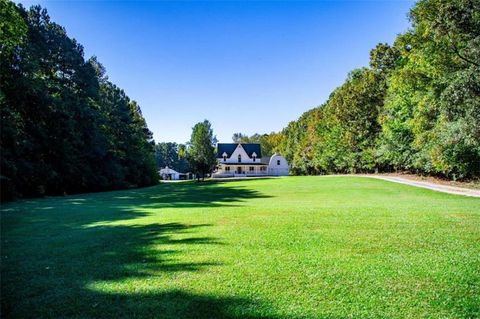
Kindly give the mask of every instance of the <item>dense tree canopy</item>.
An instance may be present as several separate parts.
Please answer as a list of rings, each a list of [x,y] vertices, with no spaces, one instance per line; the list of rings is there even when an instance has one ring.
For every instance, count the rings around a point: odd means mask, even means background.
[[[370,67],[352,71],[344,83],[333,92],[325,104],[305,113],[296,121],[292,122],[276,137],[274,147],[282,152],[290,162],[293,174],[312,174],[336,172],[367,172],[393,170],[407,170],[419,173],[441,175],[452,178],[480,178],[480,14],[480,0],[422,0],[415,5],[410,14],[412,29],[398,36],[393,46],[381,43],[370,52]]]
[[[1,179],[2,198],[83,192],[156,184],[158,177],[155,162],[152,136],[136,102],[129,99],[125,92],[107,80],[103,66],[94,57],[85,61],[82,45],[67,36],[65,29],[50,20],[46,10],[36,6],[28,10],[9,1],[1,0],[0,5],[1,22],[0,55],[0,78],[1,130],[0,148],[1,154]]]
[[[432,0],[419,2],[411,12],[413,30],[398,37],[395,46],[411,45],[411,50],[402,52],[401,65],[394,70],[390,78],[390,86],[381,122],[383,126],[381,145],[381,154],[385,162],[397,168],[404,168],[429,173],[437,173],[452,177],[480,177],[480,14],[480,0],[466,0],[448,1]]]

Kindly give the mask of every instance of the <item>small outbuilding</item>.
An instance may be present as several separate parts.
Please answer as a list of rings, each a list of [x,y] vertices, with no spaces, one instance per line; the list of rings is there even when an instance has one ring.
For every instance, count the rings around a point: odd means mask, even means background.
[[[287,160],[284,157],[277,153],[275,153],[275,154],[271,156],[268,166],[268,174],[272,176],[288,176],[289,174],[289,168]]]
[[[160,169],[159,173],[162,180],[179,180],[180,178],[181,173],[178,172],[166,166],[165,168],[161,169]]]

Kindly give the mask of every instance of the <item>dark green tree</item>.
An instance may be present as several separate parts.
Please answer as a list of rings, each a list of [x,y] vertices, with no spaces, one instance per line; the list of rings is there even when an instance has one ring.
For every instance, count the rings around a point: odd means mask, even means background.
[[[391,84],[386,100],[386,106],[382,121],[383,132],[380,151],[385,162],[392,164],[396,168],[431,174],[439,174],[453,178],[462,177],[480,177],[480,171],[480,93],[480,83],[478,74],[480,74],[480,44],[479,40],[480,28],[480,1],[476,0],[427,0],[418,2],[411,12],[412,30],[398,37],[395,45],[399,48],[407,47],[411,49],[402,51],[402,63],[392,74],[389,80]]]
[[[207,119],[202,122],[199,122],[193,127],[190,141],[188,142],[187,155],[190,166],[197,177],[197,180],[203,179],[208,174],[212,172],[216,164],[215,145],[217,141],[212,129],[211,124]]]
[[[182,172],[189,172],[189,165],[187,160],[185,156],[185,145],[172,142],[164,142],[156,144],[155,148],[155,152],[156,164],[158,169],[164,168],[167,166],[177,171]]]
[[[46,10],[37,5],[27,10],[8,1],[2,0],[0,4],[1,50],[0,68],[1,162],[1,177],[2,199],[26,196],[51,195],[149,185],[156,183],[158,179],[154,158],[153,139],[137,104],[129,99],[123,92],[108,81],[104,69],[95,57],[85,62],[82,46],[67,36],[65,29],[50,20]]]
[[[352,71],[343,85],[337,88],[324,105],[304,113],[298,120],[290,123],[281,133],[276,146],[289,160],[292,171],[297,174],[316,174],[326,172],[346,172],[403,170],[421,173],[440,175],[452,178],[480,178],[480,37],[480,0],[421,0],[413,8],[410,14],[412,29],[398,36],[393,46],[381,43],[370,52],[370,67]]]

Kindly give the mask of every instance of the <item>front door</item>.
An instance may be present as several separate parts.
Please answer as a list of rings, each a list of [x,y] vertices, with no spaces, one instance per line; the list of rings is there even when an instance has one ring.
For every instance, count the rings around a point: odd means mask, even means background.
[[[242,167],[237,167],[237,174],[242,174]]]

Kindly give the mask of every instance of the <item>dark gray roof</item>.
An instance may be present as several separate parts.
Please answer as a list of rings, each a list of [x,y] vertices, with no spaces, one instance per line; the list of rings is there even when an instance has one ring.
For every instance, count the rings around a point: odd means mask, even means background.
[[[217,158],[222,158],[222,154],[225,152],[229,158],[236,148],[238,144],[234,143],[218,143],[217,146]],[[260,144],[256,144],[250,143],[247,144],[241,143],[242,146],[250,158],[255,151],[257,158],[261,159],[260,158],[262,157]]]
[[[270,158],[272,157],[268,157],[269,156],[265,157],[262,157],[260,160],[262,163],[269,164]]]

